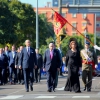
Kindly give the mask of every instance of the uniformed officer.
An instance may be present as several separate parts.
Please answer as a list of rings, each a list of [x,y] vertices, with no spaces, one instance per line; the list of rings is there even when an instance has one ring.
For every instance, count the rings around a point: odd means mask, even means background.
[[[84,84],[84,88],[85,86],[84,91],[87,89],[87,92],[90,92],[91,90],[92,82],[92,78],[93,74],[92,76],[95,67],[97,63],[97,57],[94,51],[95,50],[90,49],[90,43],[88,42],[85,43],[85,47],[82,51],[81,49],[82,64],[82,72],[83,70],[82,75],[82,80]],[[86,80],[88,76],[88,81],[86,81]]]

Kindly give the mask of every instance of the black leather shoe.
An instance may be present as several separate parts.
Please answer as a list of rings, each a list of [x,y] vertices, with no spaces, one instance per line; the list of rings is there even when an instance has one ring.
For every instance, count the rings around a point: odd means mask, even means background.
[[[53,89],[53,92],[55,92],[55,89]]]
[[[29,90],[26,90],[26,92],[29,92]]]
[[[88,89],[87,92],[91,92],[91,89]]]
[[[86,91],[86,85],[85,88],[84,87],[83,91]]]
[[[81,93],[81,91],[75,91],[75,93]]]
[[[48,92],[52,92],[50,88],[49,90],[46,91]]]
[[[30,90],[33,91],[33,87],[31,86],[30,85]]]

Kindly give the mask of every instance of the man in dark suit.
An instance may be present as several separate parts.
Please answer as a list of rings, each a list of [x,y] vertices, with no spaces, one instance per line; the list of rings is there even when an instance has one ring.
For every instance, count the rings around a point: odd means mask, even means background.
[[[9,54],[8,56],[9,60],[9,76],[10,84],[13,84],[12,77],[13,72],[14,74],[14,84],[16,84],[17,74],[17,69],[15,67],[15,57],[17,53],[15,50],[15,46],[12,46],[12,50]]]
[[[22,65],[24,75],[24,79],[25,83],[26,92],[29,92],[29,78],[30,80],[30,90],[33,91],[33,68],[37,68],[37,63],[35,50],[34,49],[30,47],[30,40],[26,40],[25,43],[26,47],[24,48],[23,49],[20,56],[20,69]]]
[[[58,50],[54,49],[54,44],[52,41],[49,45],[49,49],[45,51],[44,58],[44,69],[47,73],[47,80],[48,92],[52,92],[52,88],[53,90],[54,92],[55,90],[55,85],[56,77],[57,69],[59,72],[60,68],[60,58]]]
[[[4,85],[6,80],[5,79],[5,73],[6,67],[8,64],[7,56],[3,53],[3,49],[1,47],[0,50],[0,75],[1,85]]]
[[[41,54],[39,54],[39,50],[38,49],[34,50],[36,51],[37,65],[37,69],[35,69],[35,79],[37,84],[38,81],[38,79],[40,83],[41,75],[41,69],[43,66],[43,59]],[[38,78],[39,75],[39,79]]]
[[[23,48],[23,46],[20,46],[17,51],[17,53],[15,59],[15,67],[17,70],[17,80],[20,85],[21,81],[22,80],[23,80],[22,84],[24,82],[22,69],[19,68],[20,64],[20,55]]]
[[[9,72],[8,63],[6,66],[5,72],[5,76],[6,80],[5,80],[7,84],[9,77]],[[7,60],[10,52],[10,51],[8,46],[5,46],[4,54],[7,56]]]

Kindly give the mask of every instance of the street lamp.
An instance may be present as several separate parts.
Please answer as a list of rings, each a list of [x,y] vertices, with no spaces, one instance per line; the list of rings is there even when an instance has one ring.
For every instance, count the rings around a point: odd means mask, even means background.
[[[38,25],[38,0],[37,0],[36,13],[36,48],[39,48],[39,38]]]

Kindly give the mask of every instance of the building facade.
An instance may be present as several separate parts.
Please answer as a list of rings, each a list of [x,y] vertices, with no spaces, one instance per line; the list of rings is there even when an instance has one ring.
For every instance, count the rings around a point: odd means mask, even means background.
[[[95,22],[94,21],[95,17],[94,19],[95,15],[93,14],[81,14],[71,13],[73,14],[69,13],[68,14],[68,9],[64,8],[62,10],[62,15],[67,21],[68,19],[69,24],[70,23],[80,31],[81,33],[86,34],[87,33],[94,34],[94,28]],[[53,12],[51,8],[47,7],[43,7],[45,8],[39,8],[38,10],[39,14],[45,14],[46,18],[47,16],[48,21],[53,22],[53,21],[52,17],[54,12]],[[74,29],[68,24],[66,24],[66,34],[69,35],[73,35],[77,34],[77,31]],[[58,12],[58,8],[56,7],[53,8],[53,9]],[[99,26],[99,20],[98,22],[98,28]],[[35,9],[34,9],[35,11],[37,10]],[[97,18],[98,20],[100,19],[98,18]]]
[[[100,5],[100,0],[62,0],[62,5],[67,5],[65,4],[74,5]],[[59,0],[52,0],[52,6],[54,7],[58,7],[59,3]]]

